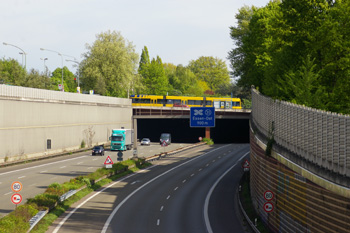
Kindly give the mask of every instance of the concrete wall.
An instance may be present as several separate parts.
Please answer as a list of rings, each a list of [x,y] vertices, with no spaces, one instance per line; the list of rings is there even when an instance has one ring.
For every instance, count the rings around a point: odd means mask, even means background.
[[[127,99],[87,95],[74,93],[67,93],[29,88],[0,85],[0,163],[37,156],[42,156],[79,149],[83,140],[87,146],[89,146],[107,142],[112,128],[132,128],[132,113],[131,100]],[[47,148],[48,140],[51,140],[51,149]]]
[[[250,174],[251,194],[254,206],[263,221],[273,232],[350,232],[350,145],[350,117],[309,108],[272,99],[262,95],[253,88],[252,93],[252,116],[250,124],[251,165]],[[264,194],[269,189],[275,194],[275,198],[270,202],[274,205],[274,210],[268,214],[263,208],[265,203]],[[267,145],[272,142],[271,152],[267,153]]]
[[[311,181],[278,161],[274,156],[266,156],[264,147],[251,130],[250,181],[250,185],[251,195],[255,209],[265,224],[273,232],[330,232],[343,232],[345,233],[350,232],[350,198],[336,193]],[[274,209],[271,213],[264,212],[263,205],[267,202],[264,198],[264,193],[268,190],[272,191],[275,196],[270,202],[274,205]]]

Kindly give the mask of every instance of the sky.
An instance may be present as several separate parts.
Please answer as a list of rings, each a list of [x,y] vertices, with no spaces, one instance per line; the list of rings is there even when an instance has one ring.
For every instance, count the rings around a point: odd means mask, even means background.
[[[74,74],[76,69],[74,60],[81,62],[83,54],[87,52],[86,45],[92,45],[96,39],[96,35],[109,30],[120,32],[123,37],[135,46],[135,52],[141,55],[142,50],[146,45],[151,59],[160,56],[163,62],[186,66],[191,60],[195,60],[202,56],[211,56],[224,60],[230,70],[227,58],[227,53],[235,47],[230,35],[230,26],[236,26],[235,16],[243,5],[261,7],[266,5],[270,0],[128,0],[0,0],[1,11],[0,18],[0,57],[7,59],[11,58],[15,59],[21,64],[26,64],[27,71],[33,68],[41,72],[45,71],[45,64],[51,73],[57,68],[62,66],[62,58],[58,53],[63,54],[63,66],[67,66]],[[28,55],[21,55],[22,50]]]

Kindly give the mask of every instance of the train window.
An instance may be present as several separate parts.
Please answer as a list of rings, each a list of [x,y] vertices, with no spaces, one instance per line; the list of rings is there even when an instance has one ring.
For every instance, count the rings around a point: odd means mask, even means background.
[[[167,104],[181,103],[181,100],[177,99],[167,99]]]
[[[162,99],[157,99],[157,103],[160,104],[164,104],[166,100]]]
[[[188,100],[188,105],[202,105],[202,100]]]
[[[206,101],[206,105],[209,106],[213,105],[212,104],[212,101]]]
[[[140,99],[140,103],[150,103],[151,102],[150,99]]]
[[[240,102],[233,102],[233,106],[240,106]]]

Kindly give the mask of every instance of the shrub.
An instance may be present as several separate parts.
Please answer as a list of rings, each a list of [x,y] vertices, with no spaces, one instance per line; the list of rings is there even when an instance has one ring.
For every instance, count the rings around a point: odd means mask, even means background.
[[[214,143],[212,139],[208,138],[203,138],[203,142],[204,142],[208,145],[213,145]]]

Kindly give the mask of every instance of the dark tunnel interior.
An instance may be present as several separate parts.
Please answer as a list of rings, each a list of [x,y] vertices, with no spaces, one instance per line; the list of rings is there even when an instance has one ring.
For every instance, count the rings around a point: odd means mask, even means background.
[[[158,142],[160,137],[160,133],[171,133],[172,137],[172,142],[179,143],[193,143],[198,142],[198,137],[205,137],[205,128],[190,127],[190,119],[137,119],[137,129],[138,139],[146,138],[150,138],[151,142]],[[210,133],[211,137],[215,143],[249,143],[249,119],[215,119],[215,127],[210,128]]]

